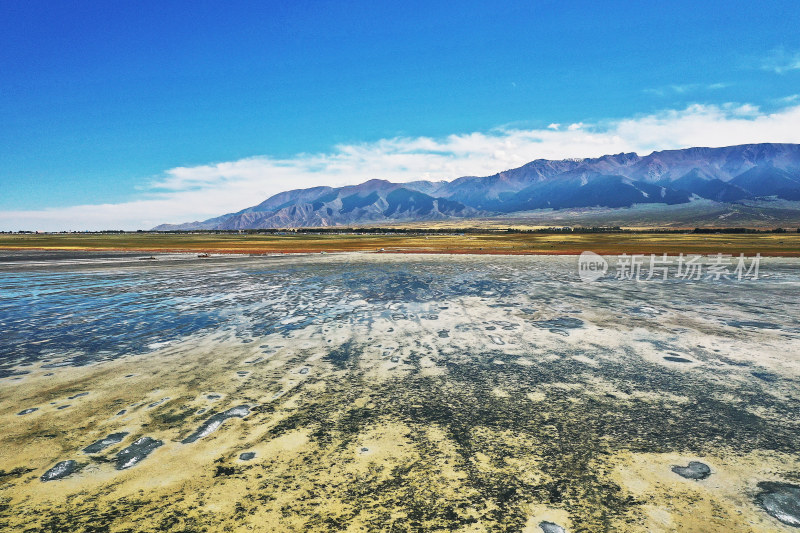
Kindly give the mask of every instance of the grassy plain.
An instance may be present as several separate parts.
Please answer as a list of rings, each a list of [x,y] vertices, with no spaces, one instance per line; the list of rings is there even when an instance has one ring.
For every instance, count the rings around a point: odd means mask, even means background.
[[[344,234],[340,235],[304,234],[271,235],[263,234],[135,234],[0,234],[0,250],[65,250],[224,253],[305,253],[363,251],[380,251],[398,253],[512,254],[579,254],[587,249],[602,254],[638,253],[643,254],[715,253],[794,257],[800,256],[800,233],[718,234],[691,234],[643,232],[630,233],[559,234],[537,233],[500,233],[427,235],[417,234],[378,235],[372,234]]]

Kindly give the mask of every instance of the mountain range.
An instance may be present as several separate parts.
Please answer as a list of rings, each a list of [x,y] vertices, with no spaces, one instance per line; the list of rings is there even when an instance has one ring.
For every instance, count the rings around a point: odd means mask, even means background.
[[[513,216],[544,209],[561,210],[572,208],[625,208],[645,204],[677,205],[705,200],[725,204],[736,204],[763,199],[771,200],[800,201],[800,144],[748,144],[719,148],[693,148],[659,151],[643,156],[633,153],[623,153],[595,158],[554,160],[537,159],[520,167],[484,177],[467,176],[450,181],[416,181],[399,184],[376,178],[357,185],[341,187],[322,186],[279,193],[254,206],[207,220],[174,225],[164,224],[153,229],[159,231],[208,229],[231,230],[241,229],[319,227]]]

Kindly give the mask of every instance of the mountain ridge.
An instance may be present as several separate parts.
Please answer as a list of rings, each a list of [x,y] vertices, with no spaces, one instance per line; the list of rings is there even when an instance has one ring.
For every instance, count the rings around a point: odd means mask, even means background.
[[[793,201],[800,200],[800,144],[762,143],[713,148],[701,147],[655,151],[643,157],[633,152],[605,155],[593,158],[552,160],[537,159],[516,168],[481,177],[471,176],[436,182],[422,180],[400,183],[375,178],[359,184],[338,187],[320,186],[281,192],[254,206],[203,221],[158,225],[155,231],[321,227],[370,223],[428,221],[487,217],[541,209],[561,209],[591,207],[621,208],[639,204],[675,205],[703,199],[731,203],[768,197]]]

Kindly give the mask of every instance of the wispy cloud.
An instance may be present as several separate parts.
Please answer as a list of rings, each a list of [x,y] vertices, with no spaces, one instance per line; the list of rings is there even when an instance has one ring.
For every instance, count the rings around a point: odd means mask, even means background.
[[[729,83],[716,82],[718,83],[704,84],[697,83],[683,84],[672,84],[662,87],[645,89],[644,92],[650,94],[662,97],[673,95],[684,95],[692,93],[713,91],[723,89],[729,87]]]
[[[783,48],[779,48],[772,51],[767,57],[763,58],[761,65],[761,69],[781,74],[795,70],[800,70],[800,51],[788,51]]]
[[[301,154],[288,158],[262,156],[198,166],[168,169],[162,176],[142,183],[142,189],[134,200],[120,204],[86,205],[63,208],[0,212],[0,229],[66,230],[101,229],[146,229],[161,223],[199,220],[248,207],[284,190],[323,185],[339,186],[379,178],[402,182],[420,179],[451,179],[465,175],[487,175],[518,166],[537,158],[557,159],[633,151],[643,154],[656,150],[701,146],[722,146],[758,142],[800,142],[800,104],[767,114],[754,105],[726,104],[722,105],[694,105],[681,109],[597,123],[573,123],[566,127],[533,129],[502,128],[493,131],[451,135],[443,138],[401,137],[366,143],[335,146],[329,153]]]

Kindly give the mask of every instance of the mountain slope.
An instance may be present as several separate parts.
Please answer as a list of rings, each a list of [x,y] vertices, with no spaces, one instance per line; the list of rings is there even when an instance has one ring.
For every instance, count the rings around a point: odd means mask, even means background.
[[[635,204],[654,203],[672,204],[689,202],[691,193],[640,181],[635,181],[620,175],[607,175],[595,173],[571,173],[554,180],[535,183],[512,196],[501,206],[503,212],[510,212],[549,208],[555,209],[598,206],[607,207],[628,207]]]
[[[800,176],[792,174],[786,171],[770,165],[758,165],[739,175],[732,179],[730,183],[748,191],[755,196],[766,196],[775,195],[779,197],[784,197],[788,193],[800,191]]]
[[[368,222],[419,220],[436,220],[477,216],[481,214],[478,210],[447,199],[435,197],[392,183],[380,180],[373,180],[364,184],[321,191],[317,194],[299,197],[295,201],[269,200],[259,206],[266,204],[273,209],[249,209],[232,215],[217,223],[214,229],[226,229],[321,227],[358,224]]]
[[[423,180],[404,183],[375,179],[356,185],[335,188],[324,186],[281,192],[252,207],[204,221],[158,226],[157,230],[278,228],[315,227],[401,221],[419,221],[479,217],[543,209],[561,209],[591,207],[621,208],[641,204],[675,205],[705,199],[723,203],[734,203],[768,197],[793,201],[800,201],[800,144],[751,144],[718,148],[693,148],[658,151],[643,157],[631,152],[593,158],[556,160],[537,159],[520,167],[484,177],[467,176],[450,181],[431,182]]]
[[[723,202],[732,202],[751,197],[751,193],[731,182],[725,182],[697,168],[694,168],[682,177],[673,181],[663,180],[659,183],[679,191],[683,191],[695,194],[702,198]]]

